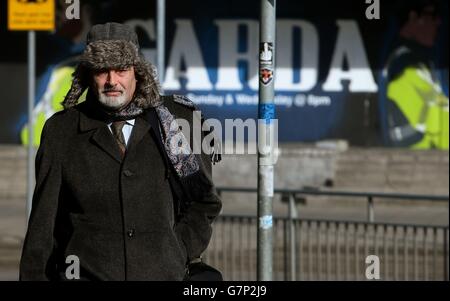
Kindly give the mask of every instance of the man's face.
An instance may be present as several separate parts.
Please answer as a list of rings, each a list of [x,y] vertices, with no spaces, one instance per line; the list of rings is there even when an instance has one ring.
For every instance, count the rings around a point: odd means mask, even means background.
[[[93,78],[94,80],[94,90],[96,91],[98,99],[104,106],[112,110],[120,110],[129,104],[133,97],[136,87],[136,83],[137,81],[135,77],[134,67],[129,67],[129,68],[120,70],[112,69],[94,72]]]

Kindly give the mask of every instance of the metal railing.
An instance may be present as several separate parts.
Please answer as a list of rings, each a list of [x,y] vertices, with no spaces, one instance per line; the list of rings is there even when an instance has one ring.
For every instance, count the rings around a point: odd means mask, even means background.
[[[274,217],[273,280],[366,280],[366,256],[377,255],[380,261],[380,280],[448,280],[448,241],[449,229],[448,225],[428,225],[375,222],[374,200],[382,199],[417,201],[448,202],[448,196],[435,196],[379,193],[371,193],[277,189],[275,193],[288,196],[288,217]],[[204,254],[205,260],[222,271],[226,280],[256,280],[256,216],[220,215],[214,226],[214,234],[207,252]],[[353,221],[297,218],[294,200],[298,195],[318,195],[334,197],[364,197],[367,201],[367,221]],[[238,193],[255,193],[256,189],[242,188],[218,188],[219,193],[227,192]]]

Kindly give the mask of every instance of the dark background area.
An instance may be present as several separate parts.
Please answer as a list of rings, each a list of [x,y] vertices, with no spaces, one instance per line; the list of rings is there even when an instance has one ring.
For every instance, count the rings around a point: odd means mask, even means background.
[[[394,39],[397,26],[396,21],[399,17],[397,9],[399,1],[380,0],[381,6],[381,20],[367,20],[365,14],[368,4],[363,0],[332,1],[328,0],[316,1],[308,0],[300,1],[277,0],[277,17],[281,19],[300,19],[309,21],[315,25],[319,33],[319,82],[323,82],[328,73],[334,47],[337,29],[336,19],[349,19],[357,21],[363,40],[367,57],[376,80],[376,73],[382,69],[384,59],[388,50],[389,41]],[[7,30],[7,1],[0,1],[0,38],[4,47],[0,47],[0,79],[4,88],[0,90],[0,99],[2,106],[0,113],[0,143],[19,143],[18,131],[20,127],[20,120],[24,120],[27,109],[27,85],[26,72],[27,50],[27,32],[11,32]],[[202,0],[184,1],[166,0],[167,17],[166,62],[170,54],[171,41],[175,30],[174,19],[186,18],[194,21],[195,29],[197,35],[214,35],[217,28],[211,27],[212,19],[258,19],[260,0],[238,1],[212,1]],[[349,140],[351,144],[363,146],[376,146],[381,144],[377,93],[348,93],[345,102],[338,126],[331,129],[326,138],[341,138]],[[155,19],[156,2],[147,0],[131,1],[118,0],[106,1],[80,0],[81,4],[89,4],[92,8],[93,23],[100,23],[111,21],[123,22],[132,18]],[[52,32],[37,32],[36,56],[36,77],[40,76],[48,65],[64,59],[63,50],[67,45],[55,40]],[[443,23],[435,51],[435,61],[439,69],[448,70],[448,1],[441,1]],[[209,47],[217,41],[199,38],[201,48]],[[140,46],[155,48],[155,42],[142,38]],[[208,68],[211,60],[215,59],[213,54],[204,59]],[[296,120],[288,120],[287,123],[295,124]],[[145,36],[137,32],[141,37]]]

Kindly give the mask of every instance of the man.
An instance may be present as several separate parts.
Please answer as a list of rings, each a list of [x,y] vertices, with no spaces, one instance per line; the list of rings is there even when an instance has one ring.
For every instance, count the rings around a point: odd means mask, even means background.
[[[439,27],[441,23],[437,1],[431,0],[408,0],[401,6],[402,12],[399,16],[401,24],[398,40],[387,62],[384,73],[388,85],[384,93],[388,99],[387,108],[388,135],[391,146],[410,147],[416,149],[448,149],[449,124],[448,98],[444,93],[437,69],[431,59],[431,51],[435,44]]]
[[[116,22],[93,26],[87,37],[87,45],[74,74],[72,85],[63,102],[64,110],[53,115],[45,124],[36,160],[36,186],[33,198],[33,205],[23,249],[20,268],[20,280],[61,280],[79,277],[66,271],[70,262],[66,263],[68,256],[75,255],[79,259],[80,279],[93,280],[182,280],[187,262],[197,261],[208,245],[211,235],[211,223],[221,210],[221,203],[211,179],[211,161],[217,161],[216,154],[194,155],[191,147],[195,142],[191,132],[188,140],[177,124],[175,117],[185,119],[191,126],[196,117],[193,104],[187,98],[160,96],[154,70],[140,55],[137,35],[128,27]],[[85,102],[78,104],[78,98],[88,89]]]

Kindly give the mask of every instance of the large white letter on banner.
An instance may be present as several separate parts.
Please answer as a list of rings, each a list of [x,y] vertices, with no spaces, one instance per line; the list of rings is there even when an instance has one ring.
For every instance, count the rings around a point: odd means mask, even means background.
[[[367,59],[363,42],[356,21],[350,20],[337,20],[337,24],[339,28],[335,50],[333,56],[329,74],[325,82],[322,87],[324,91],[334,92],[335,91],[343,91],[342,80],[350,80],[349,90],[352,92],[377,92],[377,86]],[[344,58],[348,63],[348,70],[343,70]]]
[[[212,85],[208,76],[197,39],[193,27],[192,20],[181,19],[175,21],[176,25],[176,30],[166,73],[163,88],[169,90],[177,90],[181,88],[179,78],[183,76],[186,80],[186,89],[191,90],[208,90],[212,89]],[[184,62],[186,69],[185,73],[182,71],[182,62]]]

